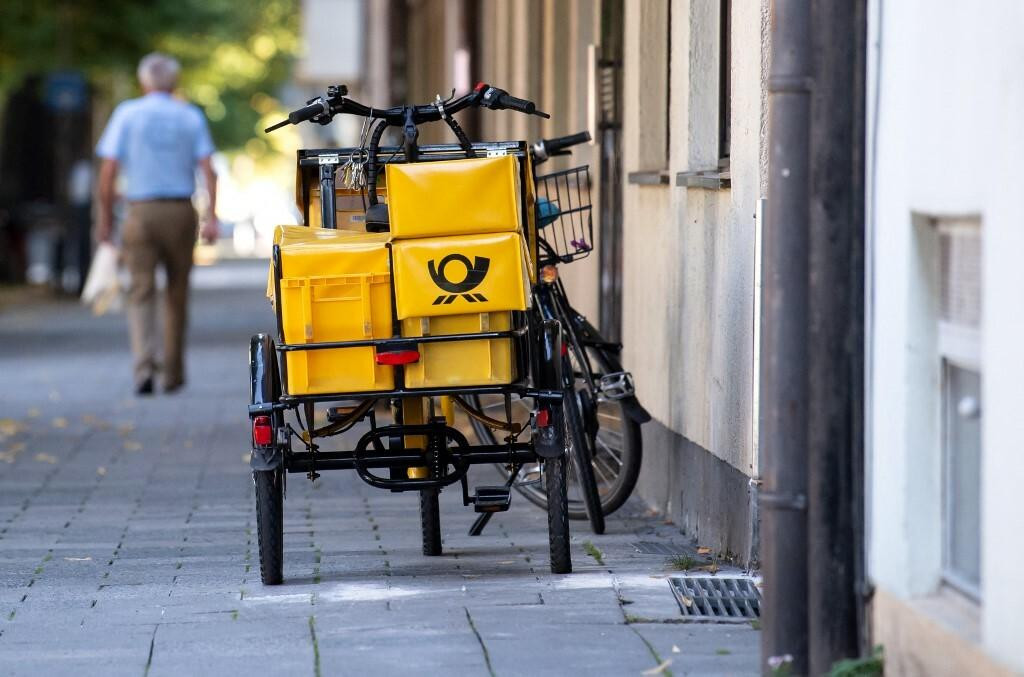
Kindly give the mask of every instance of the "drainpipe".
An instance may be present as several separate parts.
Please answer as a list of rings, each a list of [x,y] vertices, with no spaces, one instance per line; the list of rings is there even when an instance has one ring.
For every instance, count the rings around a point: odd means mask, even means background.
[[[807,457],[806,424],[808,321],[809,143],[811,116],[811,4],[805,0],[773,0],[771,22],[771,65],[769,79],[769,167],[767,213],[763,242],[764,263],[759,444],[763,485],[759,498],[762,523],[761,539],[764,586],[764,604],[762,614],[762,671],[771,675],[770,661],[791,655],[790,674],[808,675],[807,552]]]
[[[826,674],[837,660],[858,656],[859,589],[863,485],[863,452],[864,182],[864,110],[865,98],[866,0],[814,3],[813,22],[815,82],[810,129],[811,141],[811,174],[809,268],[810,335],[807,422],[808,463],[808,578],[809,674]]]

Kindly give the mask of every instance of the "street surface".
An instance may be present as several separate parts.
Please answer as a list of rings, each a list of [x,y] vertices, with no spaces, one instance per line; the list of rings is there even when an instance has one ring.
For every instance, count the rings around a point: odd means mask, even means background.
[[[265,266],[233,261],[195,270],[187,388],[176,395],[134,398],[124,317],[95,318],[74,302],[13,305],[0,312],[0,675],[146,675],[235,674],[352,675],[380,674],[522,675],[757,674],[759,632],[750,625],[680,623],[681,616],[665,577],[672,572],[665,555],[639,554],[633,542],[685,543],[679,532],[630,503],[608,521],[608,534],[594,537],[582,522],[572,522],[574,574],[549,574],[545,514],[517,495],[509,512],[498,514],[480,538],[465,534],[476,514],[462,506],[457,486],[442,493],[443,557],[421,556],[417,496],[373,490],[349,472],[329,471],[313,486],[301,475],[289,476],[285,506],[285,585],[265,588],[259,581],[254,501],[247,460],[247,347],[250,334],[272,328],[272,316],[263,295]],[[480,484],[493,481],[479,468]]]

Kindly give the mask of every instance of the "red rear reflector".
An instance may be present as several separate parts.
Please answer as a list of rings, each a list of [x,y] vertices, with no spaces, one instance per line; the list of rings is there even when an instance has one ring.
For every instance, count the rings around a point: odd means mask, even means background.
[[[547,409],[539,409],[536,414],[536,423],[538,427],[548,427],[550,424],[550,411]]]
[[[401,351],[381,352],[377,353],[375,359],[377,364],[382,365],[403,365],[418,362],[420,355],[418,350],[399,350]]]
[[[259,446],[267,446],[272,443],[273,435],[273,430],[270,421],[270,416],[258,416],[253,419],[252,430],[252,437],[254,445]]]
[[[482,90],[487,87],[487,84],[483,82],[478,82],[474,88],[474,92],[478,92]]]
[[[563,356],[567,355],[568,351],[568,347],[566,343],[561,344],[561,355]]]

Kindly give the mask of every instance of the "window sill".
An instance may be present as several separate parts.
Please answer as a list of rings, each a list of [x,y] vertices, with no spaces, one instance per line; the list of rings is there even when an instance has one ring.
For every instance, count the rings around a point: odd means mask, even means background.
[[[731,188],[731,178],[729,168],[721,169],[701,170],[676,173],[676,186],[709,190],[719,190]]]
[[[644,171],[630,172],[627,177],[628,183],[635,185],[657,186],[658,185],[670,185],[670,180],[669,173],[664,170],[657,170],[653,171]]]

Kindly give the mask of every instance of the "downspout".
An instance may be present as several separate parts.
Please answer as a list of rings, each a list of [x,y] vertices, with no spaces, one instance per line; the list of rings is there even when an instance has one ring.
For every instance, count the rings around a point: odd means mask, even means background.
[[[858,617],[859,613],[858,582],[863,473],[864,203],[865,170],[864,155],[866,15],[867,0],[813,3],[814,75],[810,154],[809,324],[807,433],[808,455],[808,609],[810,674],[827,674],[837,661],[859,655]]]
[[[772,674],[771,663],[788,662],[790,675],[808,674],[807,557],[807,455],[806,426],[808,318],[809,144],[811,116],[811,4],[805,0],[774,0],[771,19],[771,61],[769,81],[769,166],[767,216],[763,238],[764,260],[760,416],[760,449],[763,486],[759,497],[762,525],[761,541],[764,585],[762,648],[762,672]]]

